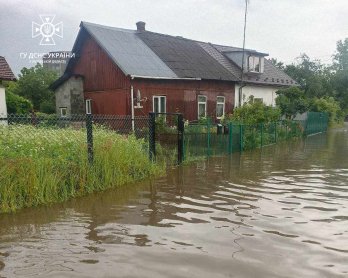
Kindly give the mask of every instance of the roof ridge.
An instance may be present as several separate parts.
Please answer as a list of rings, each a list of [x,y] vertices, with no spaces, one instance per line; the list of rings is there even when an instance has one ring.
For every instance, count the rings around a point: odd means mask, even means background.
[[[85,21],[81,21],[80,26],[86,27],[90,26],[102,28],[111,30],[120,31],[125,31],[129,32],[134,33],[137,31],[135,30],[129,29],[116,27],[104,25],[99,24]]]

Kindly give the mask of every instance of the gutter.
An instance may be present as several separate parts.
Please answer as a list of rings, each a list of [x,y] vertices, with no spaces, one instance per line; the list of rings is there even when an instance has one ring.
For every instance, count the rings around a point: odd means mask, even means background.
[[[132,78],[131,79],[139,78],[140,79],[149,79],[166,80],[203,80],[200,78],[188,78],[172,77],[155,77],[149,76],[133,75],[128,75]]]

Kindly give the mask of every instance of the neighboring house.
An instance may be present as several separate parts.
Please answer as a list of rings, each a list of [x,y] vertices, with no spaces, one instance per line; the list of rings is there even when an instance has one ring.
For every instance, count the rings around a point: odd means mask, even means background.
[[[180,112],[184,114],[185,119],[192,121],[202,117],[208,116],[219,119],[227,113],[231,113],[238,102],[238,89],[241,79],[243,66],[245,70],[244,79],[247,86],[242,89],[246,99],[250,94],[268,104],[274,105],[274,92],[281,87],[294,85],[295,81],[274,66],[264,58],[266,54],[246,49],[243,65],[241,49],[207,43],[146,31],[144,22],[137,22],[137,30],[129,30],[82,22],[72,52],[76,56],[70,60],[63,76],[51,85],[56,95],[57,112],[63,116],[83,112],[84,108],[82,100],[85,99],[92,107],[92,113],[100,114],[132,115],[133,108],[135,115],[147,115],[149,111],[160,112]]]
[[[43,56],[43,67],[47,69],[51,70],[57,73],[59,77],[63,75],[67,66],[68,63],[71,56],[71,51],[57,51],[53,52],[50,52],[47,54]]]
[[[6,117],[7,115],[7,110],[6,99],[5,88],[2,83],[2,81],[15,81],[16,79],[12,71],[7,62],[3,56],[0,56],[0,117]]]

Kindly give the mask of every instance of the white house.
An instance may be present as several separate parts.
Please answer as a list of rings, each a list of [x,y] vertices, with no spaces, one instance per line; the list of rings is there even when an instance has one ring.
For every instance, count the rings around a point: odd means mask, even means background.
[[[246,102],[252,96],[254,100],[261,101],[267,105],[275,106],[276,91],[282,88],[299,85],[295,81],[284,72],[275,66],[266,58],[268,54],[249,49],[243,49],[235,47],[212,44],[210,45],[218,51],[215,52],[208,48],[206,50],[235,76],[239,78],[240,82],[235,86],[235,107]]]
[[[11,69],[6,61],[4,57],[0,56],[0,117],[6,117],[7,115],[6,97],[5,92],[5,88],[2,83],[2,81],[15,81],[16,79]]]

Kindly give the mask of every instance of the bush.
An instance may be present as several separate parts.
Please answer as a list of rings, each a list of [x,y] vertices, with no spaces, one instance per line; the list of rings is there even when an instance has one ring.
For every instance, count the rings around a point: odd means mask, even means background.
[[[256,101],[254,102],[251,97],[248,102],[246,102],[243,106],[235,108],[233,114],[229,114],[223,119],[223,123],[232,122],[238,124],[240,123],[249,125],[253,125],[263,123],[268,123],[277,121],[280,119],[281,113],[279,108],[268,106],[261,102]]]
[[[8,113],[13,114],[27,114],[31,112],[33,108],[33,106],[31,102],[23,97],[20,96],[13,93],[9,91],[6,91],[6,101]]]
[[[308,111],[309,102],[305,95],[304,91],[297,87],[290,87],[288,88],[279,90],[275,93],[279,96],[276,98],[276,102],[277,108],[278,106],[281,111],[281,115],[285,116],[288,119],[294,119],[298,113],[299,114],[306,112],[307,111]]]
[[[343,123],[344,119],[344,114],[343,110],[341,110],[339,102],[338,102],[332,97],[325,97],[321,98],[315,98],[311,101],[310,110],[312,112],[324,112],[328,113],[330,125]]]

